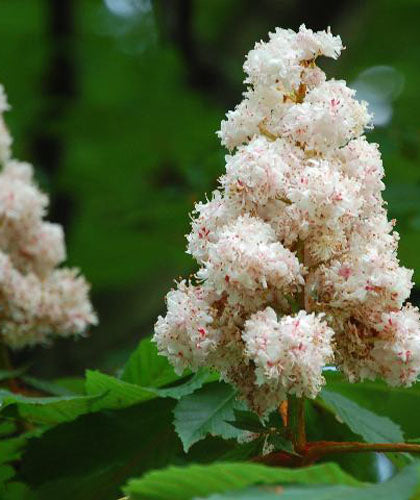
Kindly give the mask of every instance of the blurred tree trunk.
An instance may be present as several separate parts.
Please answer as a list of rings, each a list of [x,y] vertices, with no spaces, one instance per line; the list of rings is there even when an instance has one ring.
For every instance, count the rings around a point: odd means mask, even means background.
[[[65,139],[65,132],[62,128],[68,110],[77,93],[77,79],[75,57],[75,13],[76,9],[75,0],[44,0],[46,13],[45,30],[47,41],[47,55],[40,99],[43,104],[35,121],[32,135],[31,154],[34,164],[45,172],[52,187],[49,191],[51,198],[51,203],[49,219],[61,223],[67,228],[71,217],[71,201],[68,196],[58,190],[54,185],[57,173],[64,160],[66,144]]]
[[[37,170],[45,173],[47,181],[46,189],[50,197],[50,205],[48,220],[62,224],[67,232],[72,214],[72,201],[68,193],[63,193],[56,184],[57,180],[57,175],[65,160],[66,146],[65,127],[66,115],[74,99],[77,95],[77,70],[75,54],[75,24],[76,4],[75,0],[44,0],[45,8],[45,34],[47,41],[47,49],[41,91],[39,112],[35,119],[30,132],[30,157]],[[60,371],[71,373],[75,361],[66,343],[58,343],[51,350],[47,350],[43,347],[38,347],[13,353],[13,364],[20,365],[29,362],[33,359],[37,359],[44,368],[48,366],[49,370],[56,373]]]
[[[323,30],[345,15],[351,15],[346,11],[357,8],[361,4],[361,0],[326,0],[322,3],[311,0],[298,0],[287,2],[267,0],[243,0],[239,1],[231,0],[225,2],[238,7],[231,10],[231,18],[229,22],[224,22],[223,26],[229,26],[229,29],[221,29],[219,35],[211,46],[202,42],[193,22],[198,0],[154,0],[154,8],[160,29],[161,38],[174,44],[183,56],[187,69],[188,81],[192,87],[209,95],[226,108],[236,102],[242,88],[231,81],[225,71],[223,62],[232,50],[236,59],[238,46],[231,43],[242,39],[242,33],[254,41],[278,26],[297,30],[302,23],[306,22],[308,28],[315,30]],[[251,46],[245,45],[244,54]]]

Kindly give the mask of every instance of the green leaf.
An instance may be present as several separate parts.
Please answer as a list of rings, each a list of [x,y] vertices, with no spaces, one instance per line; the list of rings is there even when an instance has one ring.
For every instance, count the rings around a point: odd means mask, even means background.
[[[97,371],[88,370],[86,373],[86,379],[85,390],[88,395],[103,395],[97,402],[93,403],[92,411],[99,411],[103,409],[116,409],[128,407],[159,396],[164,397],[171,397],[175,399],[179,399],[194,392],[198,388],[214,377],[208,371],[202,370],[191,377],[191,379],[182,384],[173,387],[161,389],[150,387],[141,387],[136,385]]]
[[[5,436],[15,433],[17,429],[17,426],[15,422],[10,420],[2,420],[0,424],[0,437],[2,438]]]
[[[54,380],[53,383],[65,389],[74,394],[85,394],[85,379],[82,377],[65,377],[59,378]]]
[[[132,479],[124,489],[125,494],[131,499],[176,500],[184,500],[207,496],[213,493],[218,493],[239,489],[258,484],[298,483],[307,484],[341,484],[357,486],[362,484],[342,471],[337,465],[330,463],[299,469],[274,468],[258,464],[244,463],[231,463],[225,462],[208,465],[192,465],[188,467],[170,467],[163,470],[150,472],[139,479]]]
[[[243,490],[207,496],[207,500],[277,500],[275,499],[287,500],[371,500],[376,498],[382,500],[409,500],[414,492],[419,479],[418,474],[418,465],[407,467],[401,472],[385,482],[360,488],[342,485],[326,486],[296,486],[257,488],[250,488]]]
[[[0,381],[8,380],[9,379],[18,377],[28,369],[27,365],[26,367],[22,367],[17,369],[11,370],[0,370]]]
[[[22,460],[20,479],[36,492],[36,498],[40,500],[58,499],[63,500],[114,500],[121,497],[121,487],[129,477],[140,475],[152,468],[164,467],[182,450],[171,424],[172,413],[174,402],[166,399],[158,399],[125,409],[84,415],[72,422],[60,425],[46,431],[41,437],[30,439]]]
[[[15,476],[15,473],[14,468],[8,465],[1,465],[0,468],[0,484],[1,484],[9,480]]]
[[[157,395],[161,397],[171,397],[175,399],[180,399],[183,397],[193,393],[200,388],[205,384],[219,379],[219,375],[216,373],[211,373],[205,369],[201,369],[196,373],[191,376],[186,382],[177,385],[173,387],[157,389],[151,388],[149,389]]]
[[[308,441],[357,441],[361,440],[360,436],[353,433],[347,425],[343,425],[336,417],[335,413],[330,410],[323,401],[318,400],[314,401],[307,401],[306,408],[306,428]],[[376,453],[346,453],[344,454],[335,454],[330,456],[342,469],[359,480],[365,482],[376,482],[380,480],[382,476],[378,468],[378,458]]]
[[[78,393],[73,391],[58,383],[40,379],[30,376],[24,376],[20,379],[27,385],[43,392],[56,396],[68,396],[75,395]]]
[[[267,432],[267,429],[256,414],[249,411],[244,411],[235,409],[234,412],[235,417],[234,421],[228,421],[229,424],[238,429],[256,433],[260,433]]]
[[[2,410],[10,405],[16,404],[21,417],[27,420],[34,422],[48,424],[55,424],[73,420],[78,416],[93,410],[93,404],[100,399],[101,395],[85,396],[40,397],[29,397],[19,394],[15,394],[5,390],[0,390],[0,405]]]
[[[400,427],[387,417],[379,416],[372,412],[360,406],[353,401],[337,393],[325,390],[321,392],[321,398],[354,433],[360,435],[367,442],[387,443],[405,441]]]
[[[32,494],[28,486],[21,482],[11,481],[4,484],[4,488],[2,500],[35,500],[35,498]]]
[[[159,387],[169,384],[182,378],[175,373],[173,368],[168,361],[166,357],[158,355],[156,344],[149,338],[141,340],[136,350],[131,355],[123,369],[121,377],[123,381],[142,386]]]
[[[175,420],[174,421],[175,428],[182,441],[185,452],[195,443],[203,438],[208,434],[223,437],[227,439],[237,437],[242,433],[226,422],[234,419],[234,409],[239,407],[239,403],[235,399],[236,393],[230,385],[223,383],[213,383],[205,386],[201,389],[193,394],[182,398],[178,403],[174,411]]]
[[[263,450],[265,442],[266,436],[259,436],[258,438],[251,441],[238,444],[231,450],[227,452],[219,458],[219,461],[224,461],[228,462],[237,461],[243,461],[261,454]]]
[[[282,418],[278,410],[276,409],[277,410],[271,412],[268,419],[267,424],[266,426],[270,428],[281,429],[285,430]]]
[[[14,438],[4,439],[0,440],[0,464],[4,464],[8,462],[12,462],[18,460],[20,457],[23,449],[26,444],[27,440],[24,434],[20,436]]]
[[[282,436],[278,433],[271,433],[267,438],[267,442],[274,447],[274,451],[284,451],[295,455],[295,451],[292,442],[288,440]]]
[[[154,393],[148,390],[143,388],[97,371],[88,370],[86,373],[86,384],[85,386],[87,395],[104,395],[93,404],[92,411],[98,411],[102,409],[113,409],[124,408],[156,397]]]
[[[328,390],[343,395],[365,408],[377,413],[388,417],[395,422],[398,422],[407,438],[415,438],[420,437],[420,432],[417,415],[420,414],[420,383],[416,383],[411,388],[401,387],[391,387],[381,381],[366,381],[362,383],[358,383],[350,384],[341,374],[332,372],[326,372],[327,384]]]

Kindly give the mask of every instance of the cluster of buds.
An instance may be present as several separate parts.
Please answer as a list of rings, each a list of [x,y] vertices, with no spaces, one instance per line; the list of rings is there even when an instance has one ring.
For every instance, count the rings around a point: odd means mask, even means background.
[[[400,266],[397,256],[398,235],[393,229],[394,221],[389,222],[382,194],[384,173],[378,146],[368,142],[364,134],[371,122],[366,103],[355,100],[355,93],[343,80],[328,79],[316,63],[319,56],[337,58],[343,48],[341,39],[329,31],[315,32],[302,25],[298,31],[279,29],[269,35],[269,41],[257,43],[247,56],[244,66],[247,88],[242,101],[223,121],[218,135],[231,154],[226,156],[226,172],[220,179],[220,186],[207,201],[196,205],[187,250],[197,261],[200,267],[194,282],[181,281],[167,296],[168,315],[157,320],[154,338],[160,353],[168,357],[178,371],[206,366],[218,370],[223,379],[233,384],[252,409],[263,415],[291,394],[315,398],[325,381],[322,372],[326,365],[335,365],[352,381],[381,378],[391,385],[411,385],[420,371],[420,326],[418,310],[405,302],[412,287],[412,271]]]
[[[77,269],[67,269],[58,267],[65,259],[66,254],[62,226],[44,220],[48,204],[48,197],[39,190],[33,179],[33,169],[30,164],[17,161],[12,157],[11,148],[12,139],[3,119],[3,113],[9,109],[2,85],[0,87],[0,188],[0,335],[2,341],[12,347],[20,347],[47,342],[54,336],[69,336],[83,333],[89,325],[96,324],[97,319],[88,298],[89,286]]]

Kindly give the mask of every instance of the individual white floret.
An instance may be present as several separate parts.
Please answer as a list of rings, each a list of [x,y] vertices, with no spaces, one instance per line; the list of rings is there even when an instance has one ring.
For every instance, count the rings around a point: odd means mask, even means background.
[[[288,293],[294,293],[304,282],[302,274],[303,270],[296,256],[277,241],[274,231],[269,224],[265,223],[259,219],[246,215],[238,218],[232,223],[225,226],[220,232],[217,242],[208,245],[208,258],[203,267],[197,274],[198,278],[204,280],[219,293],[226,290],[230,291],[230,298],[234,301],[240,300],[240,293],[253,293],[264,290],[270,287]]]
[[[305,396],[312,398],[316,397],[325,381],[322,373],[323,367],[333,359],[333,352],[331,344],[334,333],[322,319],[322,315],[308,314],[303,310],[294,316],[284,316],[278,320],[276,312],[270,307],[253,315],[245,324],[243,335],[248,359],[256,365],[256,381],[258,385],[267,384],[276,387],[279,391],[279,402],[285,399],[285,394],[295,394],[300,397]]]
[[[308,92],[303,102],[296,104],[289,108],[275,134],[287,137],[303,146],[308,150],[322,151],[343,146],[352,139],[361,135],[371,119],[365,102],[359,102],[354,99],[355,91],[347,87],[344,81],[329,80]]]
[[[249,142],[255,135],[259,135],[264,127],[268,130],[276,127],[291,105],[290,101],[284,101],[283,96],[283,92],[274,87],[267,87],[262,85],[248,90],[244,94],[244,99],[233,111],[229,111],[226,115],[226,120],[221,122],[221,129],[217,133],[221,140],[222,144],[231,150],[240,145]]]
[[[367,326],[362,323],[353,320],[346,324],[344,330],[337,338],[337,362],[340,368],[352,383],[366,379],[374,380],[382,377],[390,386],[410,386],[416,381],[420,373],[420,318],[418,309],[408,304],[401,309],[377,315],[376,320],[372,322],[372,317],[366,318],[367,322],[375,326]]]
[[[333,36],[329,27],[326,31],[314,32],[303,24],[300,27],[296,35],[296,43],[302,53],[302,59],[309,60],[315,58],[321,55],[335,59],[339,57],[343,48],[342,42],[340,36]]]
[[[239,201],[240,205],[253,207],[263,205],[270,199],[281,198],[285,196],[285,190],[286,180],[283,175],[288,171],[287,157],[284,153],[285,148],[282,141],[270,141],[265,137],[257,136],[249,144],[238,149],[235,155],[226,157],[226,174],[220,179],[226,196]]]
[[[339,150],[339,157],[342,163],[342,171],[349,177],[360,183],[361,189],[361,194],[364,200],[364,205],[365,211],[370,214],[384,203],[380,192],[386,188],[382,180],[384,173],[380,152],[377,144],[368,142],[366,137],[362,136],[349,142],[347,145]]]
[[[19,246],[13,256],[15,261],[21,260],[20,267],[28,269],[41,276],[47,276],[53,269],[64,261],[66,257],[66,253],[63,228],[58,224],[47,222],[43,222],[30,228],[27,234],[21,238]]]
[[[5,342],[13,348],[40,343],[48,343],[54,335],[58,333],[62,336],[81,334],[85,332],[88,326],[97,323],[97,319],[88,298],[89,286],[83,277],[79,276],[77,270],[62,269],[53,271],[46,279],[41,279],[33,273],[23,274],[16,270],[6,254],[0,251],[0,284],[2,308],[2,335]]]
[[[315,58],[320,55],[324,55],[328,57],[337,58],[341,52],[342,46],[340,37],[334,37],[329,30],[315,33],[302,25],[297,33],[291,30],[276,28],[275,32],[269,34],[269,42],[257,42],[255,46],[248,54],[244,66],[244,71],[248,74],[247,83],[268,85],[281,84],[284,89],[291,90],[299,85],[302,68],[301,62]]]
[[[380,334],[378,338],[375,342],[371,353],[372,359],[372,364],[379,375],[384,378],[389,385],[394,386],[402,385],[409,386],[413,384],[417,379],[420,373],[420,317],[418,308],[413,307],[409,303],[402,310],[383,314],[378,329]]]
[[[254,85],[258,84],[267,86],[275,84],[280,84],[286,89],[290,90],[294,87],[298,86],[301,70],[299,58],[302,55],[296,51],[296,33],[292,30],[276,28],[275,32],[269,34],[269,41],[265,42],[261,41],[256,43],[254,48],[248,53],[243,67],[245,72],[248,76],[245,81]]]
[[[194,286],[182,281],[175,290],[171,290],[166,297],[167,313],[164,317],[160,316],[155,326],[155,331],[153,339],[157,344],[159,352],[167,357],[173,365],[177,373],[182,373],[187,367],[195,371],[201,366],[205,366],[208,355],[217,346],[219,332],[211,326],[213,321],[211,306],[207,292],[202,286]]]
[[[355,219],[358,215],[363,200],[360,195],[361,186],[358,182],[343,175],[337,170],[335,165],[323,160],[312,159],[308,161],[308,166],[302,170],[287,191],[287,198],[299,208],[302,220],[307,219],[311,228],[319,226],[332,226],[345,216]]]
[[[48,200],[47,196],[40,192],[34,184],[11,174],[11,170],[7,169],[0,173],[0,218],[8,220],[12,224],[20,224],[26,220],[32,220],[41,219],[45,214],[46,208],[48,204]]]
[[[187,249],[187,253],[189,253],[200,263],[205,261],[208,257],[208,245],[217,241],[221,228],[236,218],[239,214],[238,207],[224,199],[220,191],[215,190],[212,194],[212,198],[204,203],[200,202],[196,204],[192,216],[191,231],[186,237],[188,242]]]
[[[412,287],[412,271],[400,266],[395,256],[383,255],[373,246],[368,246],[362,252],[361,248],[358,254],[349,254],[344,258],[333,260],[330,264],[319,269],[317,278],[318,286],[317,293],[321,302],[325,301],[330,306],[347,310],[351,313],[365,315],[368,311],[400,308],[409,295]]]
[[[9,107],[3,86],[0,83],[0,164],[6,161],[10,158],[10,148],[12,143],[12,139],[3,119],[2,115],[5,111],[9,110]]]

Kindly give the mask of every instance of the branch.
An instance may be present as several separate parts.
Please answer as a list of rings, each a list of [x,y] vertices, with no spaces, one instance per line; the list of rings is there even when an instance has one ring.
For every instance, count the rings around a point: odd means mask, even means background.
[[[289,437],[293,444],[296,452],[300,454],[306,449],[306,441],[305,418],[305,402],[304,398],[298,398],[293,395],[288,395],[288,409],[287,422]]]
[[[373,452],[385,453],[390,452],[399,452],[420,453],[420,445],[407,443],[373,443],[351,442],[318,441],[316,442],[306,443],[305,448],[300,450],[301,457],[283,452],[276,452],[254,458],[253,461],[272,466],[290,466],[299,467],[309,465],[317,461],[327,455],[337,453],[350,453]]]
[[[383,453],[390,452],[399,452],[420,453],[420,444],[400,443],[373,443],[351,442],[338,442],[320,441],[309,443],[307,446],[302,465],[306,465],[317,461],[325,455],[337,453],[349,453],[372,452],[379,452]]]
[[[0,341],[0,369],[7,371],[13,371],[13,366],[10,357],[8,346],[2,341]],[[6,379],[6,383],[10,391],[15,393],[19,392],[19,388],[14,378]]]

